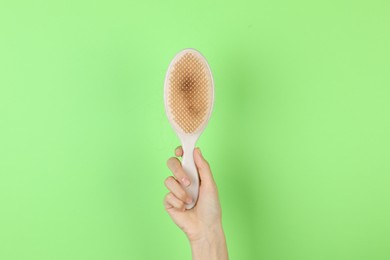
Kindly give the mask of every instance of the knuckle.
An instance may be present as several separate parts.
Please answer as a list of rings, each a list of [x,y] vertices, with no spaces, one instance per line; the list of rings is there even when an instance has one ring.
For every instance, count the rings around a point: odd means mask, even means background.
[[[169,204],[178,209],[180,209],[184,207],[185,206],[184,202],[176,198],[174,194],[172,193],[168,193],[166,196],[165,202],[166,200],[167,204]]]
[[[171,184],[172,182],[173,177],[171,176],[170,176],[166,178],[164,182],[164,183],[166,187],[170,186],[170,182]]]
[[[206,167],[209,167],[210,166],[208,161],[206,160],[204,160],[204,163]]]
[[[170,169],[174,175],[174,176],[179,177],[181,177],[183,174],[183,170],[181,164],[178,159],[174,158],[176,159],[173,161],[171,166]]]
[[[177,158],[173,157],[172,156],[169,160],[168,158],[168,163],[167,161],[168,166],[171,170],[171,171],[175,172],[176,170],[177,172],[178,164]]]
[[[165,195],[163,202],[163,204],[166,210],[168,210],[173,207],[171,201],[169,199],[170,196],[168,195],[171,193],[169,193]]]
[[[205,159],[203,159],[204,163],[207,165],[209,165],[209,161],[208,161]]]
[[[210,166],[208,162],[209,161],[203,160],[201,167],[205,169],[210,170]]]
[[[164,196],[163,203],[166,204],[167,204],[169,200],[169,193],[168,193]]]
[[[166,197],[166,201],[171,203],[174,199],[174,196],[171,192],[167,194]]]

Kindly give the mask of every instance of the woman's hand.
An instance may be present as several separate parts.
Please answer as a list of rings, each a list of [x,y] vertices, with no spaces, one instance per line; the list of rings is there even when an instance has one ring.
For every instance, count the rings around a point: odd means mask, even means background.
[[[182,185],[188,186],[190,183],[183,169],[180,161],[177,157],[173,157],[168,160],[167,164],[174,176],[168,177],[165,181],[165,185],[169,191],[164,200],[164,205],[166,210],[176,225],[182,229],[187,236],[190,242],[194,259],[228,259],[225,238],[221,221],[221,209],[218,197],[218,193],[216,184],[213,178],[209,164],[203,157],[198,147],[194,151],[194,160],[199,174],[200,180],[199,195],[197,203],[193,209],[185,210],[185,203],[191,203],[191,198],[186,192]],[[183,151],[181,147],[175,149],[175,155],[179,157],[183,156]]]

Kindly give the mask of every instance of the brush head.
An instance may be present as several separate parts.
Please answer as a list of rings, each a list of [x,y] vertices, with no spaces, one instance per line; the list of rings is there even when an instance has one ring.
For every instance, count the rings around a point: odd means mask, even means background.
[[[175,130],[183,134],[194,134],[199,133],[203,130],[207,123],[211,114],[213,104],[214,92],[213,80],[211,71],[205,58],[197,51],[193,49],[185,49],[176,55],[169,67],[166,75],[164,88],[165,108],[168,118]]]

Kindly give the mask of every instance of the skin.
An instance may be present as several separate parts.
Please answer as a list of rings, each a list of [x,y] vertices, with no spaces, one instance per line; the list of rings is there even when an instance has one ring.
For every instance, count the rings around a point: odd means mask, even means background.
[[[171,218],[178,227],[183,230],[190,242],[193,260],[224,260],[228,259],[228,255],[225,237],[222,226],[221,210],[216,183],[215,184],[209,164],[203,157],[199,148],[194,149],[194,160],[199,174],[200,180],[199,197],[197,203],[194,208],[187,210],[185,208],[186,203],[191,203],[191,199],[183,187],[190,184],[183,169],[180,161],[177,157],[183,157],[183,150],[180,146],[175,149],[175,157],[168,158],[167,165],[173,175],[165,179],[165,185],[169,191],[164,198],[164,207]]]

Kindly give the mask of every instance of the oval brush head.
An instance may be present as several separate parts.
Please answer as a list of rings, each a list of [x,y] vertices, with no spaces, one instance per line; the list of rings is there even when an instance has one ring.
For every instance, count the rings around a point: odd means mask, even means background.
[[[187,191],[193,199],[192,205],[187,205],[187,209],[192,208],[195,204],[198,197],[199,183],[199,177],[193,159],[193,151],[197,140],[209,121],[213,106],[214,94],[214,85],[211,71],[205,58],[197,51],[193,49],[185,49],[176,55],[172,61],[168,69],[165,80],[164,89],[164,97],[166,114],[173,128],[181,140],[184,152],[182,163],[183,167],[191,181],[191,185],[186,187]]]

